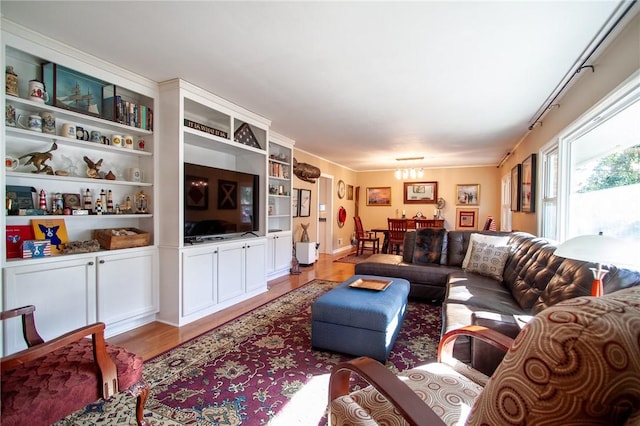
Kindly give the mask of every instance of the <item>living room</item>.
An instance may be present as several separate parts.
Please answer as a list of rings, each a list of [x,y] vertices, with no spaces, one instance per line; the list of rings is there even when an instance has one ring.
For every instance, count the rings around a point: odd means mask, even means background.
[[[506,123],[487,137],[482,131],[466,130],[466,143],[477,138],[488,144],[483,149],[492,157],[476,162],[478,146],[466,153],[469,163],[430,163],[447,157],[447,149],[465,151],[445,134],[440,134],[446,143],[438,144],[436,136],[430,135],[431,141],[438,148],[420,149],[420,143],[411,142],[411,130],[403,129],[406,139],[392,144],[393,137],[386,137],[385,142],[392,153],[375,146],[368,150],[365,145],[359,145],[362,155],[353,155],[352,151],[340,149],[340,143],[328,144],[293,136],[306,133],[294,125],[289,131],[281,124],[282,117],[305,103],[297,100],[278,114],[270,117],[260,105],[243,102],[250,96],[239,88],[237,98],[216,90],[217,86],[196,88],[211,94],[211,99],[194,91],[209,106],[213,103],[227,107],[226,102],[236,104],[237,110],[230,109],[229,115],[235,118],[267,117],[268,124],[257,123],[273,135],[278,135],[291,150],[290,161],[317,167],[321,173],[315,182],[308,182],[293,174],[285,191],[309,190],[311,206],[307,215],[295,214],[286,219],[291,243],[301,242],[304,224],[312,242],[320,242],[321,259],[310,266],[302,266],[302,275],[288,275],[290,263],[267,284],[266,278],[257,292],[247,292],[240,298],[232,298],[233,303],[212,305],[194,315],[178,311],[179,290],[159,284],[164,280],[183,279],[177,267],[167,270],[169,264],[178,265],[183,250],[189,247],[178,234],[176,223],[183,210],[169,198],[180,199],[179,189],[166,183],[183,177],[174,166],[166,166],[169,162],[182,155],[172,143],[173,137],[164,123],[181,116],[173,109],[165,107],[161,83],[177,77],[190,81],[188,73],[171,75],[155,80],[131,70],[140,65],[113,61],[107,53],[101,53],[105,46],[96,44],[95,48],[81,48],[68,41],[78,35],[58,33],[55,28],[59,23],[38,25],[37,21],[44,18],[31,9],[34,3],[3,2],[2,11],[3,46],[6,52],[2,55],[5,67],[10,65],[6,48],[29,46],[28,53],[41,58],[66,58],[65,67],[76,65],[82,70],[99,70],[95,77],[106,79],[117,74],[117,81],[130,83],[127,88],[154,99],[158,122],[153,136],[142,132],[147,138],[147,152],[154,155],[140,154],[140,163],[151,162],[146,176],[152,178],[151,184],[143,188],[150,196],[151,211],[111,220],[104,228],[115,226],[142,228],[151,234],[151,243],[145,248],[122,252],[126,262],[136,261],[134,281],[146,281],[148,285],[142,298],[146,310],[135,313],[130,321],[120,320],[117,312],[109,315],[116,327],[107,328],[109,338],[116,336],[116,342],[137,340],[136,328],[160,319],[164,324],[161,328],[172,336],[163,340],[162,334],[143,338],[154,340],[152,352],[158,353],[199,334],[207,328],[207,321],[218,324],[246,311],[315,279],[342,281],[353,274],[353,266],[331,262],[335,258],[353,250],[352,242],[354,230],[353,216],[359,215],[367,229],[387,227],[387,218],[424,216],[428,218],[443,217],[446,230],[465,228],[481,230],[486,219],[493,216],[500,231],[518,230],[552,239],[564,240],[576,234],[567,223],[576,213],[565,206],[555,208],[566,217],[551,216],[545,208],[543,177],[548,170],[543,168],[553,144],[557,147],[561,138],[576,130],[577,123],[598,117],[597,111],[606,111],[606,103],[624,98],[624,90],[637,86],[640,63],[637,41],[640,37],[640,19],[637,5],[622,2],[617,13],[629,6],[630,10],[610,34],[598,45],[583,45],[584,51],[573,52],[571,66],[563,70],[563,77],[546,86],[536,105],[530,104],[520,116],[525,122]],[[513,186],[512,171],[531,159],[532,154],[537,154],[537,186],[534,193],[535,207],[528,211],[513,207],[506,195]],[[407,202],[406,183],[424,183],[437,191],[427,203]],[[30,260],[8,260],[3,256],[3,308],[12,308],[5,298],[16,294],[6,290],[7,285],[13,285],[6,275]],[[84,311],[79,322],[88,322],[86,317],[95,319],[109,311],[110,302],[101,301],[98,295],[99,304],[86,314],[86,306],[71,308],[70,319],[78,311]],[[57,13],[73,16],[76,7],[85,24],[91,11],[89,5],[62,2]],[[345,102],[342,120],[371,124],[376,115],[365,107],[361,117],[348,115],[350,102]],[[91,218],[67,218],[67,223],[79,224],[82,233],[69,229],[70,237],[85,236],[86,229],[99,227],[88,222]],[[628,207],[606,203],[592,206],[593,211],[618,212],[630,211]],[[461,114],[481,116],[491,106],[477,102],[470,110],[460,108]],[[26,219],[3,215],[1,235],[6,242],[5,226],[16,223],[23,224]],[[624,230],[615,230],[635,245],[640,239],[635,227]],[[396,169],[420,169],[422,175],[397,179]],[[534,67],[520,77],[521,85],[525,86],[541,72]],[[469,202],[460,198],[461,187],[472,187],[477,201]],[[377,188],[390,194],[389,202],[378,204],[372,199]],[[331,127],[322,112],[318,112],[311,127]],[[369,161],[373,155],[385,160],[376,165],[355,166],[353,161]],[[23,155],[26,151],[14,152],[6,141],[1,142],[5,156]],[[264,238],[272,227],[266,218],[258,233]],[[453,110],[462,106],[447,103],[445,98],[441,98],[441,108]],[[150,8],[133,3],[131,10],[147,14]],[[595,53],[581,68],[574,68],[587,53]],[[25,88],[31,78],[19,71],[18,77]],[[196,146],[183,157],[197,158],[200,151]],[[138,271],[140,262],[152,271],[148,277]],[[16,171],[8,169],[2,177],[17,180]],[[267,197],[259,202],[263,215],[267,216]],[[339,224],[339,210],[342,206],[346,212],[346,221]],[[248,163],[260,163],[265,154],[260,153]],[[59,159],[66,152],[59,148],[51,153]],[[148,67],[160,69],[162,65],[148,59]],[[284,103],[277,94],[266,103]],[[33,13],[34,24],[28,24],[25,17]],[[610,29],[616,19],[608,19],[605,28]],[[242,83],[225,81],[226,86],[233,87]],[[488,101],[492,89],[481,92]],[[56,260],[46,259],[42,265],[52,265]],[[248,71],[244,70],[237,75],[246,78]],[[464,127],[463,121],[456,121],[455,127]],[[471,66],[466,72],[470,78],[474,71]],[[402,93],[410,97],[411,90],[403,89]],[[518,137],[503,137],[502,131]],[[84,277],[86,270],[73,272]],[[345,185],[344,194],[340,194],[340,184]],[[471,211],[471,216],[464,218],[460,215]],[[13,131],[21,136],[27,130]],[[567,179],[567,174],[560,174],[560,180]],[[309,87],[310,94],[320,89]],[[37,3],[45,11],[49,6]],[[566,82],[566,87],[552,87]],[[397,162],[404,156],[412,159]],[[580,233],[594,233],[598,231],[587,230]],[[614,231],[605,228],[605,235]],[[439,208],[438,199],[445,201]],[[128,291],[125,286],[117,291]],[[99,262],[100,258],[94,256],[93,260]],[[67,324],[78,322],[75,318]],[[42,322],[49,322],[47,315]],[[220,45],[222,52],[227,47]],[[289,250],[286,257],[291,258]]]

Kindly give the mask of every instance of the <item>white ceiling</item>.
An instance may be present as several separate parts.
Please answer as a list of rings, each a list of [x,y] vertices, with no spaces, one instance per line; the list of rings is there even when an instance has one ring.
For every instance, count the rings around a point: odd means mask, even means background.
[[[541,106],[578,60],[619,5],[618,1],[573,1],[315,2],[111,1],[107,2],[47,1],[1,1],[0,6],[3,17],[158,82],[179,77],[272,120],[272,129],[295,140],[298,148],[355,170],[395,169],[398,157],[425,156],[425,160],[411,164],[432,167],[495,165],[523,138]]]

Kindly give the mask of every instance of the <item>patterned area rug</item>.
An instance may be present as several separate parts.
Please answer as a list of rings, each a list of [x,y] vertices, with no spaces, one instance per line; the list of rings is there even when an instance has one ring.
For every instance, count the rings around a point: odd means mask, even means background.
[[[348,263],[357,264],[365,261],[371,256],[370,252],[369,253],[359,254],[361,255],[351,254],[346,256],[335,260],[333,261],[336,262]]]
[[[144,414],[154,426],[175,425],[314,425],[326,425],[328,377],[334,364],[353,357],[310,349],[310,306],[315,299],[335,286],[335,282],[315,280],[275,300],[145,363],[145,378],[152,387]],[[440,329],[440,307],[410,301],[407,315],[387,363],[392,371],[404,370],[435,359]],[[56,424],[59,425],[124,425],[135,424],[135,399],[119,393],[109,400],[97,402]]]

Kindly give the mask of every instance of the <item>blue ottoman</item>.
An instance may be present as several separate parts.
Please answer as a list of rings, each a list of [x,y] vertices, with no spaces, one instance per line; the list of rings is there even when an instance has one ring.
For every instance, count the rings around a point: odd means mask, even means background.
[[[407,301],[410,285],[406,279],[384,277],[369,275],[356,275],[320,297],[312,305],[312,325],[311,334],[313,347],[359,356],[368,356],[384,363],[387,358],[396,338],[407,310]],[[391,280],[392,282],[385,290],[379,291],[349,287],[349,284],[360,278],[367,278],[379,280]]]

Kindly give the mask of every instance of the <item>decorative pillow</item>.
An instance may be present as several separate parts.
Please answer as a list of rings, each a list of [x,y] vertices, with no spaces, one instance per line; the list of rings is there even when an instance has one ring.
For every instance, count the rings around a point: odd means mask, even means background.
[[[471,272],[490,277],[499,281],[503,280],[502,274],[509,254],[509,246],[503,246],[497,247],[493,245],[484,243],[474,242],[472,245],[471,256],[465,271]]]
[[[464,270],[467,266],[471,253],[473,243],[476,242],[490,244],[497,247],[500,246],[508,246],[509,237],[508,235],[502,236],[488,235],[476,233],[472,233],[470,236],[470,239],[467,251],[464,259],[462,263],[462,267]]]
[[[443,247],[443,243],[445,239],[446,233],[446,229],[435,229],[426,228],[416,231],[416,236],[415,245],[413,253],[413,264],[440,264]]]

